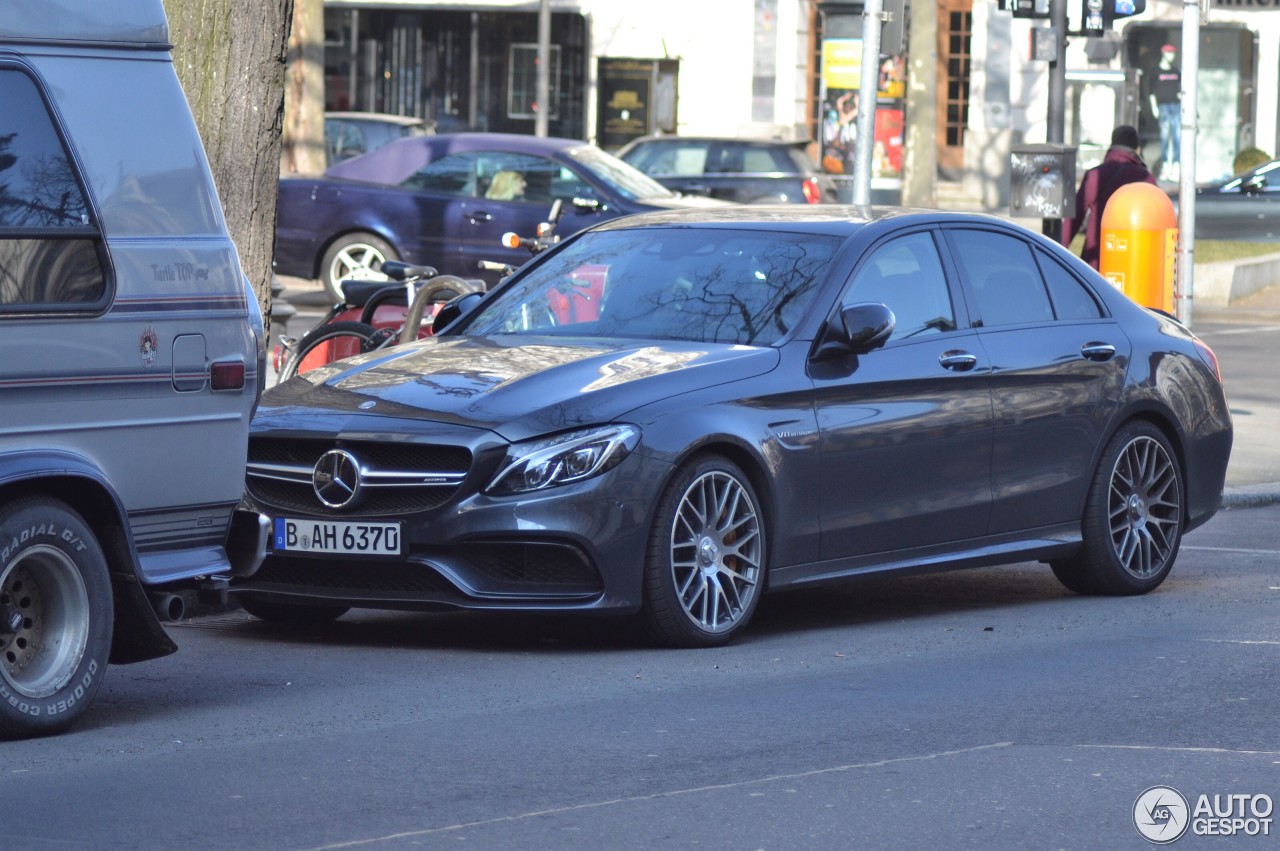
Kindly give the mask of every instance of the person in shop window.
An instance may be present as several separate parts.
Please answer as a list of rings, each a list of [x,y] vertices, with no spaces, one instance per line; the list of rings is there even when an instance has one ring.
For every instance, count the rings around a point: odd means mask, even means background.
[[[1181,109],[1180,104],[1181,76],[1177,61],[1177,49],[1175,45],[1167,43],[1161,47],[1161,57],[1154,73],[1152,88],[1149,95],[1149,106],[1152,116],[1158,121],[1160,141],[1159,177],[1164,180],[1177,181],[1179,176],[1180,152]]]
[[[1077,193],[1074,219],[1063,221],[1062,243],[1069,246],[1076,234],[1084,227],[1085,239],[1081,254],[1082,259],[1095,269],[1099,269],[1102,217],[1106,204],[1117,189],[1128,183],[1140,182],[1157,183],[1155,178],[1142,160],[1137,149],[1140,143],[1138,131],[1130,125],[1120,125],[1113,130],[1110,146],[1101,164],[1085,172]]]

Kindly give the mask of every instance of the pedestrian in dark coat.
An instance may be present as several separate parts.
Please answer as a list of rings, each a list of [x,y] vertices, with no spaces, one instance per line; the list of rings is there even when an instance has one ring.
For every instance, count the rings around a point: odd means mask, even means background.
[[[1140,142],[1137,130],[1130,125],[1119,125],[1112,132],[1111,145],[1100,165],[1086,171],[1076,196],[1075,218],[1063,223],[1062,243],[1068,246],[1083,224],[1085,228],[1085,239],[1081,258],[1096,270],[1099,266],[1102,216],[1106,203],[1118,188],[1128,183],[1145,182],[1155,184],[1156,180],[1137,152]]]

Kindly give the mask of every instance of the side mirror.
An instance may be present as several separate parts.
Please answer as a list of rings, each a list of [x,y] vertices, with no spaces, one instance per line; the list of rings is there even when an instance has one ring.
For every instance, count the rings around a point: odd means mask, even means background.
[[[433,335],[439,334],[458,319],[474,310],[483,299],[483,293],[477,292],[468,292],[451,299],[442,306],[433,319],[431,327]]]
[[[889,307],[879,303],[859,303],[842,308],[835,320],[829,324],[814,354],[815,359],[835,358],[867,353],[884,345],[892,334],[897,320]]]
[[[845,342],[854,354],[863,354],[883,346],[889,339],[896,325],[896,318],[893,313],[886,305],[878,303],[859,303],[842,308],[840,316],[844,328]]]
[[[1242,192],[1249,195],[1257,194],[1263,191],[1267,185],[1266,178],[1262,175],[1255,175],[1240,187]]]

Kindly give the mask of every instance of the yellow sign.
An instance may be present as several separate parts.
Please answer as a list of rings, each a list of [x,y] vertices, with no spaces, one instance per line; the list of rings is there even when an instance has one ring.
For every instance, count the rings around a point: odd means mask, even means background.
[[[838,89],[855,90],[860,88],[862,59],[862,39],[825,39],[822,46],[822,70],[824,83],[827,89]]]

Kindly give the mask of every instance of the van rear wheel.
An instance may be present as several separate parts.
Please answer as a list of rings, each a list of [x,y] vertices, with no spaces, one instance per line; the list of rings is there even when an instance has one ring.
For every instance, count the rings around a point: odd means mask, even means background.
[[[112,593],[105,556],[92,530],[78,513],[62,501],[47,497],[28,497],[0,507],[0,647],[0,736],[8,738],[48,735],[66,730],[84,714],[101,684],[107,666],[113,627]]]

